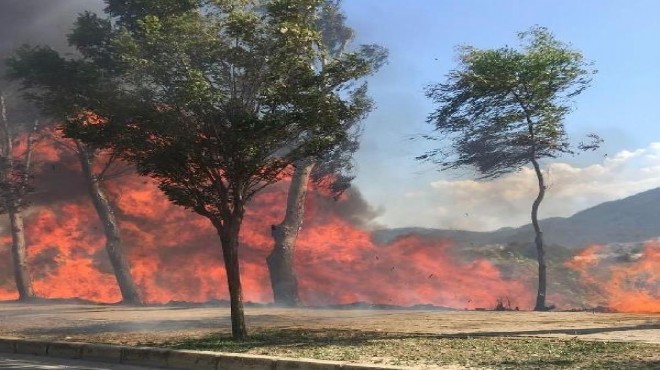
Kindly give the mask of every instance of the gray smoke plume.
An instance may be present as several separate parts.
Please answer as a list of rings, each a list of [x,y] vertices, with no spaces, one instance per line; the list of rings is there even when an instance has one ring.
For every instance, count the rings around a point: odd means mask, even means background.
[[[67,38],[78,15],[87,10],[95,12],[101,12],[104,3],[100,0],[0,0],[0,91],[9,102],[8,110],[11,121],[23,128],[24,123],[30,125],[36,114],[34,107],[19,98],[18,82],[12,82],[5,79],[6,67],[5,61],[19,47],[26,44],[32,45],[49,46],[63,53],[68,53],[72,52],[68,45]]]
[[[67,35],[70,31],[78,14],[87,10],[100,13],[104,5],[101,0],[0,0],[0,90],[8,101],[8,117],[18,132],[28,126],[31,127],[38,114],[32,104],[21,100],[17,84],[2,79],[5,71],[5,59],[11,55],[15,49],[25,44],[35,45],[47,45],[63,53],[72,52],[67,43]],[[39,181],[40,185],[33,197],[33,204],[38,205],[50,204],[54,199],[65,200],[84,193],[84,187],[79,176],[72,175],[70,166],[65,166],[61,163],[39,163],[39,175],[48,176],[48,181]],[[42,126],[47,124],[48,120],[43,118]],[[51,184],[54,179],[54,184],[44,188],[43,184]]]
[[[0,0],[0,56],[3,60],[14,50],[23,44],[40,45],[48,45],[58,50],[68,51],[66,36],[70,31],[73,23],[79,13],[87,10],[98,12],[103,8],[102,0]]]

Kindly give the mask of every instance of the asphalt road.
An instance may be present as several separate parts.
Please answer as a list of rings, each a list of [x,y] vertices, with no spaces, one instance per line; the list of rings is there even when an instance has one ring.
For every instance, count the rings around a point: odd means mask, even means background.
[[[20,355],[0,353],[0,370],[9,369],[14,369],[57,370],[64,369],[87,370],[147,370],[147,367],[142,367],[102,363],[74,360],[51,358],[53,357],[43,357]]]

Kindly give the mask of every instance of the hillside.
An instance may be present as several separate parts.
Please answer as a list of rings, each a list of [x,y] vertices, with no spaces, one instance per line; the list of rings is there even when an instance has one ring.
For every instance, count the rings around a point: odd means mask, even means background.
[[[657,188],[618,200],[603,203],[579,212],[568,218],[557,217],[542,220],[541,224],[547,244],[557,244],[571,248],[579,248],[592,243],[605,244],[643,241],[660,237],[660,188]],[[533,241],[533,229],[531,223],[517,228],[504,228],[490,232],[473,232],[469,231],[417,228],[408,228],[386,229],[379,230],[374,233],[374,238],[381,242],[393,239],[398,236],[412,233],[447,238],[462,244],[476,244],[507,243],[516,242],[521,243]]]

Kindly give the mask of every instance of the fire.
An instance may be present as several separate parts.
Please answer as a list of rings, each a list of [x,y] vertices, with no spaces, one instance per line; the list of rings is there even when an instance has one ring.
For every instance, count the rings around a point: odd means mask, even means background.
[[[535,290],[534,270],[504,274],[497,265],[484,258],[468,259],[461,257],[461,248],[449,240],[415,235],[403,236],[386,243],[376,242],[369,231],[355,223],[354,193],[347,192],[335,202],[329,193],[313,188],[308,194],[305,219],[296,248],[296,265],[302,301],[308,305],[344,304],[356,302],[405,306],[424,304],[453,307],[458,309],[493,308],[498,299],[507,298],[513,307],[531,308]],[[132,273],[147,303],[166,303],[172,301],[201,302],[228,298],[226,280],[217,233],[206,219],[170,203],[151,180],[133,175],[116,178],[104,184],[115,205],[126,253],[131,264]],[[62,147],[42,143],[37,146],[36,163],[42,163],[35,184],[38,189],[34,206],[26,212],[26,232],[31,270],[37,296],[49,298],[78,298],[100,302],[118,302],[121,298],[104,246],[103,229],[85,191],[75,157]],[[272,247],[270,226],[279,223],[283,217],[288,181],[284,180],[266,190],[249,205],[241,233],[241,270],[245,300],[256,302],[272,302],[272,294],[265,260]],[[601,284],[586,272],[598,267],[598,247],[589,248],[570,262],[570,268],[580,271],[587,283],[602,287],[610,285],[608,305],[622,311],[658,311],[657,272],[659,249],[657,243],[648,245],[642,257],[632,263],[610,266],[610,281],[617,284]],[[0,250],[3,275],[0,279],[0,300],[16,299],[11,273],[9,247]],[[631,288],[639,285],[655,287],[655,291],[637,291]],[[10,246],[9,236],[3,236],[3,246]]]
[[[69,117],[69,121],[80,122],[84,126],[93,126],[104,125],[109,121],[104,117],[94,112],[90,111],[82,111],[76,115]]]
[[[577,271],[583,280],[591,286],[598,301],[603,305],[622,312],[660,312],[660,275],[658,267],[660,266],[660,241],[648,241],[644,246],[642,253],[626,261],[608,261],[605,246],[595,245],[587,248],[566,263],[567,266]]]
[[[0,263],[4,261],[3,269],[0,271],[5,271],[4,278],[0,278],[0,300],[13,300],[18,298],[18,293],[15,291],[13,279],[11,277],[10,266],[8,262],[11,261],[11,255],[8,246],[12,245],[11,244],[11,237],[8,235],[2,235],[0,238],[0,245],[8,247],[0,249]]]

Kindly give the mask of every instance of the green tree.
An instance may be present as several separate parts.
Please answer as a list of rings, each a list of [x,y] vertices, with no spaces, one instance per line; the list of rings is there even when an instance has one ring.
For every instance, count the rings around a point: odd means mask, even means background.
[[[328,61],[328,51],[316,26],[321,0],[272,0],[268,1],[218,0],[181,1],[143,0],[134,2],[106,0],[108,19],[88,13],[79,17],[70,40],[83,57],[71,60],[59,59],[19,73],[44,110],[64,119],[66,135],[96,147],[109,149],[136,166],[140,174],[154,178],[170,200],[207,218],[217,230],[224,260],[231,302],[232,332],[235,338],[246,338],[239,264],[239,234],[248,201],[263,188],[280,180],[283,172],[299,159],[324,155],[348,136],[342,124],[362,110],[363,85],[354,83],[371,72],[372,63],[358,53],[348,53]],[[72,82],[64,89],[43,79],[31,79],[32,72],[45,69],[55,74],[66,75]],[[96,124],[78,118],[81,112],[94,112],[103,119]],[[25,67],[20,56],[11,63],[15,72]]]
[[[539,268],[538,287],[535,310],[546,310],[546,267],[543,234],[538,221],[538,210],[547,190],[540,161],[572,152],[565,129],[564,118],[571,111],[572,99],[587,88],[594,72],[580,52],[559,41],[546,28],[534,27],[520,34],[521,48],[479,49],[465,46],[460,51],[458,68],[450,72],[446,82],[429,86],[426,95],[439,107],[427,118],[440,136],[430,135],[430,139],[449,140],[448,148],[438,148],[417,158],[432,161],[444,169],[475,168],[483,180],[520,170],[523,166],[532,165],[538,181],[538,194],[532,205],[531,215]],[[592,134],[593,143],[580,145],[579,149],[595,149],[601,140]]]
[[[271,226],[271,232],[274,242],[273,248],[267,259],[275,305],[296,306],[300,303],[297,278],[294,266],[295,249],[297,237],[303,222],[306,195],[310,181],[320,187],[328,188],[334,196],[338,196],[349,187],[352,180],[352,157],[359,147],[362,120],[374,107],[367,95],[366,84],[363,84],[358,94],[354,96],[352,104],[355,108],[352,116],[346,116],[342,125],[346,134],[345,138],[324,154],[300,159],[295,162],[288,193],[285,215],[281,223]],[[354,31],[346,25],[346,16],[341,12],[341,0],[324,0],[316,20],[316,26],[321,35],[321,41],[328,54],[319,67],[322,73],[326,65],[332,66],[331,60],[342,58],[354,36]],[[360,57],[370,62],[370,72],[375,72],[387,60],[387,50],[377,45],[362,45],[356,51]]]

